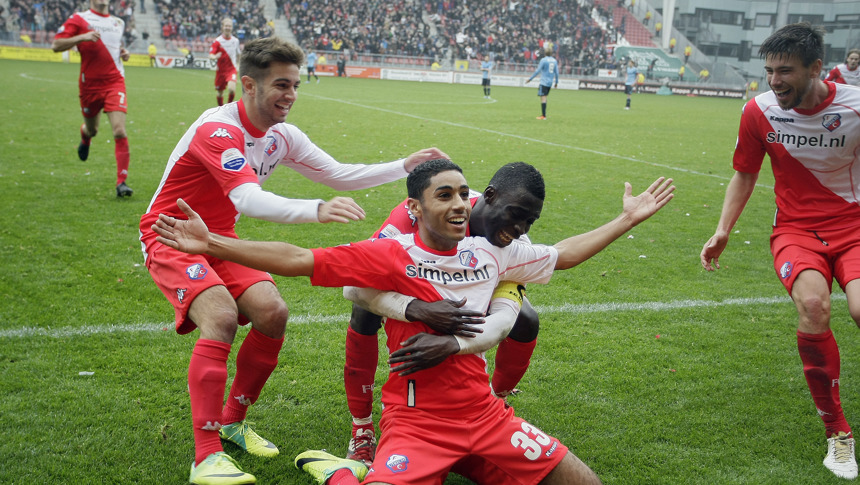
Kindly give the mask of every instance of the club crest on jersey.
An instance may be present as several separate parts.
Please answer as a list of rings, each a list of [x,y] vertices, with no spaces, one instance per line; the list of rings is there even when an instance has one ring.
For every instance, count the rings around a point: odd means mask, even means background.
[[[278,146],[275,137],[271,136],[267,136],[268,141],[265,150],[266,155],[271,156],[278,148]]]
[[[837,113],[838,114],[824,114],[822,124],[828,131],[832,132],[841,126],[841,115]]]
[[[386,467],[394,473],[398,473],[407,471],[409,461],[406,456],[397,454],[392,454],[386,461]]]
[[[243,154],[237,149],[233,148],[223,151],[221,158],[221,164],[223,169],[230,171],[238,172],[245,166],[246,162]]]
[[[458,257],[461,264],[466,267],[472,268],[476,268],[478,261],[474,254],[471,250],[465,250],[460,252]]]
[[[195,280],[199,280],[203,279],[207,275],[208,271],[202,264],[197,263],[190,266],[185,270],[190,279]]]
[[[787,278],[791,275],[793,267],[792,263],[787,261],[780,267],[779,274],[782,279],[786,279]]]

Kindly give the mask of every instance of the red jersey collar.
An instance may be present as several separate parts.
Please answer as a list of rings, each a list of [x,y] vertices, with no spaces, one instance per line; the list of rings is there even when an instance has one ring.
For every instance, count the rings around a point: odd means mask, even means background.
[[[110,14],[103,14],[91,8],[90,11],[91,12],[99,16],[107,18],[108,17],[110,17]]]
[[[450,250],[444,251],[433,249],[429,247],[421,240],[419,232],[414,232],[414,241],[417,246],[429,252],[442,256],[449,256],[456,255],[458,251],[458,245]]]
[[[811,109],[799,109],[795,108],[795,111],[802,115],[814,115],[828,107],[834,100],[836,91],[836,87],[834,83],[826,81],[824,81],[828,88],[828,94],[824,101],[818,105]]]
[[[261,131],[255,127],[248,117],[246,111],[244,103],[241,97],[237,104],[240,120],[243,126],[253,138],[261,138],[265,135],[266,131]]]

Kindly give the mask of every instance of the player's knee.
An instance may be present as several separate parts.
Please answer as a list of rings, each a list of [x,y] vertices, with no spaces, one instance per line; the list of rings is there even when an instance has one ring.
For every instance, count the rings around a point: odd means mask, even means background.
[[[352,330],[362,335],[373,335],[377,333],[381,327],[382,317],[374,314],[355,304],[354,303],[349,324]]]
[[[282,336],[284,333],[289,314],[289,310],[285,302],[279,298],[265,300],[254,325],[258,325],[266,330],[264,333],[275,338]]]
[[[529,304],[524,304],[520,311],[516,321],[509,334],[509,337],[516,341],[525,343],[533,341],[537,338],[539,331],[539,317],[535,309]]]

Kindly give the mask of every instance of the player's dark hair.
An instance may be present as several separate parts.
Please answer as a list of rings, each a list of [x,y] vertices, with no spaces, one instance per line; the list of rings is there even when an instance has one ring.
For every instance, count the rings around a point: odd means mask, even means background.
[[[849,57],[853,54],[857,54],[860,55],[860,49],[859,49],[853,48],[855,49],[850,49],[846,54],[846,63],[848,58]]]
[[[545,200],[545,183],[542,175],[533,165],[520,161],[506,164],[497,170],[488,184],[494,186],[500,193],[513,192],[524,189],[541,200]]]
[[[242,52],[240,62],[240,71],[242,75],[246,75],[259,82],[263,80],[271,64],[275,62],[301,66],[305,60],[304,52],[296,45],[275,37],[254,39],[246,44]]]
[[[456,164],[448,159],[433,159],[418,165],[408,176],[406,182],[408,197],[413,199],[422,200],[424,190],[429,187],[431,178],[439,173],[454,170],[462,174],[462,169]]]
[[[824,59],[824,48],[823,31],[820,27],[814,26],[807,22],[789,24],[781,28],[766,39],[760,47],[759,52],[761,58],[774,57],[791,57],[795,56],[800,59],[804,67],[808,67],[817,60]]]

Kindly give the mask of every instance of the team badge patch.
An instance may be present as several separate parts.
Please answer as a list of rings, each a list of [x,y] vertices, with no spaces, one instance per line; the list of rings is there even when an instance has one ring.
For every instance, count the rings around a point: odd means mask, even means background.
[[[841,126],[841,114],[824,114],[822,124],[828,131],[832,132]]]
[[[788,278],[791,274],[792,273],[793,265],[789,262],[785,262],[780,268],[779,272],[780,278],[784,279]]]
[[[274,136],[268,136],[267,139],[268,139],[267,144],[265,150],[266,155],[271,156],[278,148],[277,142]]]
[[[238,172],[245,166],[246,162],[243,154],[237,149],[232,148],[223,152],[221,156],[221,164],[223,169],[230,171]]]
[[[459,260],[462,265],[466,267],[472,268],[476,268],[478,261],[474,254],[471,250],[466,250],[459,253]]]
[[[395,454],[389,457],[386,461],[386,467],[394,473],[398,473],[407,471],[409,461],[407,457],[403,455]]]
[[[199,280],[203,279],[207,275],[208,271],[202,264],[197,263],[190,266],[185,270],[190,279],[195,280]]]
[[[393,224],[387,224],[379,233],[378,238],[388,238],[396,236],[402,234]]]

